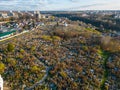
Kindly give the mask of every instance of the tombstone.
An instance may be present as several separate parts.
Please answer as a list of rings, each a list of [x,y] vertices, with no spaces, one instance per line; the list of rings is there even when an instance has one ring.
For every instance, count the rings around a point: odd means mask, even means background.
[[[0,90],[3,90],[3,79],[0,74]]]

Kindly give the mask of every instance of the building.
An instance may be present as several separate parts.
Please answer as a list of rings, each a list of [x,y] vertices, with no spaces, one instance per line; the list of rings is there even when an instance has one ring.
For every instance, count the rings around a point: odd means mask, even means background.
[[[0,12],[0,18],[2,18],[2,14]]]
[[[42,15],[41,17],[40,11],[35,11],[34,14],[36,18],[37,19],[41,19]]]
[[[120,15],[115,15],[114,17],[115,19],[120,18]]]
[[[8,17],[13,17],[13,13],[9,12],[8,15]]]
[[[18,12],[13,12],[12,15],[13,13],[13,17],[18,18],[19,17]]]
[[[2,15],[3,18],[8,18],[8,14],[5,12],[3,12]]]
[[[52,17],[50,14],[44,14],[42,17],[42,18],[49,19]]]
[[[89,15],[85,13],[81,15],[83,16],[81,17],[88,17]]]
[[[0,90],[3,90],[3,79],[0,74]]]

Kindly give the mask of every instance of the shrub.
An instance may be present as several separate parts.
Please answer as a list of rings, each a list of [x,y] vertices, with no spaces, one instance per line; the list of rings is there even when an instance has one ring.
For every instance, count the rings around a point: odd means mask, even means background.
[[[88,51],[88,47],[86,46],[81,47],[84,49],[82,50]]]
[[[115,52],[120,52],[120,42],[117,40],[110,39],[112,38],[108,36],[105,37],[102,37],[101,40],[101,45],[102,49],[106,50],[104,51]]]
[[[60,74],[63,78],[66,78],[67,76],[67,74],[63,71],[61,71]]]
[[[17,63],[15,59],[13,58],[7,58],[6,61],[7,63],[13,66],[15,66]]]
[[[78,37],[80,34],[80,32],[78,31],[69,30],[65,31],[66,30],[62,31],[64,30],[57,30],[52,33],[56,36],[58,36],[62,38],[67,39],[75,37]]]
[[[53,36],[53,38],[52,36],[53,40],[61,41],[60,40],[62,39],[58,36]]]
[[[0,62],[0,74],[2,74],[3,73],[5,69],[5,65],[4,64]]]
[[[43,35],[41,38],[44,40],[48,41],[52,41],[52,40],[51,36],[47,35]]]
[[[37,66],[33,66],[31,69],[32,72],[38,72],[40,70]]]
[[[11,43],[9,43],[7,47],[7,50],[10,52],[14,51],[15,46]]]

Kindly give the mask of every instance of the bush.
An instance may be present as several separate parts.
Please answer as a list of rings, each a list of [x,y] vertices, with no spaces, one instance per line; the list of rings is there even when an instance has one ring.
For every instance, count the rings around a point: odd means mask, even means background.
[[[63,71],[61,71],[60,74],[63,78],[66,78],[67,76],[67,74]]]
[[[24,54],[23,53],[25,52],[24,49],[20,49],[20,53]]]
[[[52,41],[52,40],[51,36],[47,35],[43,35],[41,38],[44,40],[48,41]]]
[[[38,72],[40,70],[37,66],[33,66],[31,69],[32,72],[35,73],[33,72]]]
[[[102,49],[106,51],[113,52],[113,53],[116,52],[120,52],[120,42],[117,40],[110,39],[112,38],[108,36],[104,37],[102,37],[101,40],[101,45]]]
[[[80,34],[80,32],[71,30],[64,31],[66,30],[62,31],[64,30],[57,30],[52,33],[56,36],[58,36],[62,38],[67,39],[75,37],[78,37]]]
[[[14,58],[7,58],[6,61],[7,63],[13,66],[14,66],[18,63],[17,62]]]
[[[15,46],[11,43],[9,43],[7,47],[7,50],[10,52],[14,51]]]
[[[60,40],[62,39],[58,36],[53,36],[53,38],[52,36],[53,40],[61,41]]]
[[[81,47],[84,49],[82,50],[88,51],[88,47],[86,46]]]
[[[4,64],[0,62],[0,74],[2,74],[3,73],[5,69],[5,65]]]

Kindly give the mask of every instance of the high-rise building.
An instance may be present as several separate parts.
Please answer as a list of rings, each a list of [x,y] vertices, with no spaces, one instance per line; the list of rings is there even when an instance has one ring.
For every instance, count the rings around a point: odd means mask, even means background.
[[[36,19],[41,19],[41,16],[40,11],[34,11],[34,16],[35,14]]]

